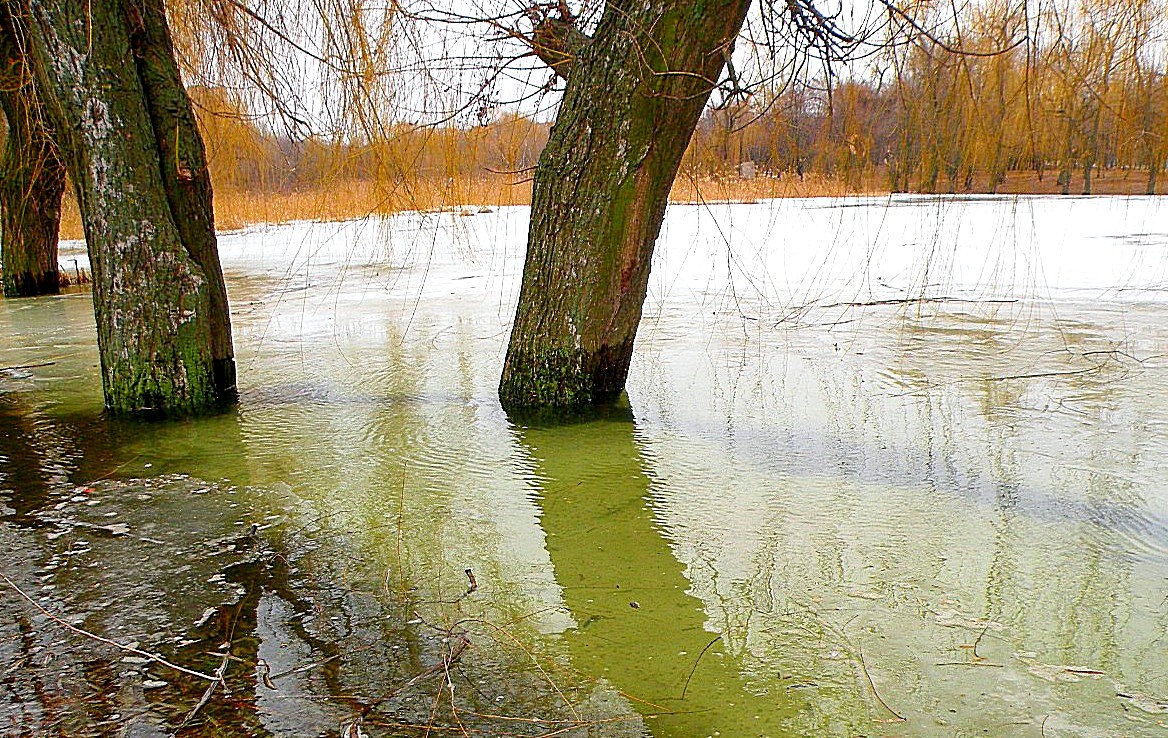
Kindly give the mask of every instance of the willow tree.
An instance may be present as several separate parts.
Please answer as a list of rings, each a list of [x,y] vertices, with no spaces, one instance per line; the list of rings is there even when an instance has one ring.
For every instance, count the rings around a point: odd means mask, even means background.
[[[9,297],[54,294],[59,291],[57,242],[61,211],[61,199],[65,186],[65,173],[24,53],[22,41],[5,6],[0,5],[0,105],[7,122],[7,133],[0,161],[0,250],[2,257],[3,293]]]
[[[590,36],[578,30],[536,33],[534,51],[568,80],[557,118],[536,169],[526,258],[519,300],[500,386],[500,399],[505,408],[574,408],[603,402],[619,394],[624,388],[647,287],[652,253],[665,213],[669,193],[690,137],[729,57],[750,0],[613,2],[609,1]],[[560,28],[571,25],[561,10]]]
[[[235,370],[226,293],[214,233],[211,188],[201,139],[177,67],[161,0],[7,0],[28,42],[28,57],[79,202],[93,274],[93,295],[106,406],[111,412],[180,415],[206,412],[235,398]]]

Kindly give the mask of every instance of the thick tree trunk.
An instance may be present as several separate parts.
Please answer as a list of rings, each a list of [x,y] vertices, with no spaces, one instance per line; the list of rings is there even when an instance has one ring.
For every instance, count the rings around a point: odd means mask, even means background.
[[[506,409],[539,408],[572,409],[608,401],[623,391],[647,286],[652,253],[665,212],[669,192],[692,133],[741,27],[750,0],[652,2],[609,2],[592,39],[577,45],[560,111],[536,170],[527,254],[520,297],[500,387],[500,399]]]
[[[8,297],[56,294],[59,290],[57,242],[61,211],[61,200],[65,185],[65,170],[46,122],[42,106],[6,8],[0,4],[0,106],[7,120],[7,134],[0,164],[0,250],[2,257],[3,292]]]
[[[211,191],[202,145],[176,65],[160,0],[44,0],[22,6],[32,44],[33,66],[80,204],[93,272],[93,291],[106,404],[109,411],[181,416],[208,411],[235,399],[235,372],[225,289],[218,260],[211,208]]]

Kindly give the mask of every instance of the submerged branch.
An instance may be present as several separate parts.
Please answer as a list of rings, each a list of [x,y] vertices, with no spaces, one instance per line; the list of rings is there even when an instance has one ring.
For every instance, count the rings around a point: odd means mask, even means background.
[[[68,630],[82,636],[114,647],[123,651],[147,658],[163,666],[182,673],[216,683],[221,682],[221,676],[207,674],[187,668],[169,661],[158,654],[147,651],[103,637],[74,625],[46,609],[25,592],[8,577],[0,572],[0,577],[10,588],[42,614],[55,623]]]
[[[1100,371],[1104,364],[1100,364],[1092,367],[1078,370],[1039,372],[1002,376],[988,377],[988,381],[1002,381],[1018,379],[1023,379],[1080,375]]]
[[[908,722],[906,718],[894,710],[886,703],[877,690],[868,669],[861,649],[857,649],[857,655],[861,669],[875,698],[888,712],[894,716],[897,722]]]
[[[680,698],[684,700],[690,683],[695,673],[702,658],[709,649],[723,637],[719,634],[706,645],[698,655],[683,686]]]
[[[190,723],[196,715],[209,701],[217,687],[222,685],[226,691],[225,676],[231,655],[229,650],[223,654],[223,658],[215,673],[216,680],[209,685],[198,702],[188,713],[177,729],[180,731]]]
[[[33,364],[9,366],[5,367],[0,367],[0,371],[12,371],[36,368],[39,368],[56,365],[56,361],[49,361],[40,363]]]
[[[965,303],[988,304],[1012,304],[1020,301],[1016,299],[1007,298],[993,299],[975,299],[944,296],[939,297],[893,298],[862,302],[841,302],[817,306],[823,309],[841,307],[867,307],[893,305],[903,305],[937,303]]]

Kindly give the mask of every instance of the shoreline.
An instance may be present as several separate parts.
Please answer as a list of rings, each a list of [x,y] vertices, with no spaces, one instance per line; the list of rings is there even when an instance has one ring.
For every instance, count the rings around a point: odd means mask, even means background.
[[[463,207],[501,207],[531,204],[531,180],[510,181],[498,175],[452,179],[426,178],[410,181],[349,180],[290,190],[271,190],[219,187],[215,188],[215,211],[217,231],[224,233],[258,225],[310,220],[340,221],[376,214],[441,210]],[[1055,171],[1046,172],[1040,180],[1035,172],[1010,172],[996,189],[989,186],[988,176],[974,177],[970,187],[939,186],[933,190],[916,188],[894,193],[882,172],[870,172],[858,177],[831,177],[820,174],[764,174],[746,180],[731,173],[700,176],[682,171],[670,193],[670,204],[750,203],[768,199],[882,197],[898,194],[949,196],[978,195],[1024,196],[1035,195],[1075,197],[1116,196],[1147,196],[1147,172],[1134,170],[1109,170],[1092,177],[1091,193],[1085,193],[1081,173],[1073,177],[1068,193],[1062,196]],[[67,195],[63,208],[60,241],[84,238],[76,203]]]

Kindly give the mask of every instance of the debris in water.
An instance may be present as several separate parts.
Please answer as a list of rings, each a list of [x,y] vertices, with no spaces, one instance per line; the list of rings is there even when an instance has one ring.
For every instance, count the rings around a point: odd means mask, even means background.
[[[194,623],[194,628],[200,628],[207,624],[210,620],[218,611],[218,609],[214,607],[208,607],[203,612],[199,618]]]
[[[1002,624],[984,619],[967,617],[955,609],[947,609],[936,612],[934,617],[936,624],[947,627],[960,627],[975,630],[984,630],[1001,631],[1006,630]]]
[[[1105,676],[1105,672],[1092,668],[1072,665],[1054,664],[1046,664],[1038,662],[1024,654],[1018,653],[1014,657],[1027,666],[1027,670],[1033,675],[1050,682],[1077,682],[1084,676],[1097,677]]]
[[[1160,700],[1139,692],[1131,692],[1117,691],[1117,696],[1128,701],[1135,708],[1150,714],[1168,714],[1168,701]]]

